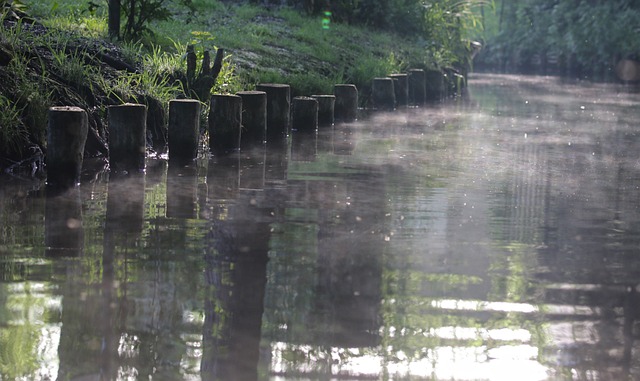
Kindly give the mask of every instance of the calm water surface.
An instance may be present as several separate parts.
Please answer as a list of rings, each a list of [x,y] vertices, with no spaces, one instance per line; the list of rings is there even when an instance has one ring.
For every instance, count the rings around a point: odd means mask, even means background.
[[[640,96],[620,86],[596,84],[562,84],[557,78],[474,75],[468,99],[444,105],[379,114],[359,122],[322,130],[317,137],[293,135],[289,146],[258,149],[225,159],[201,159],[193,168],[173,168],[161,159],[148,159],[146,175],[121,178],[105,173],[86,175],[80,188],[61,195],[49,195],[41,182],[3,177],[0,186],[0,380],[423,380],[640,380]]]

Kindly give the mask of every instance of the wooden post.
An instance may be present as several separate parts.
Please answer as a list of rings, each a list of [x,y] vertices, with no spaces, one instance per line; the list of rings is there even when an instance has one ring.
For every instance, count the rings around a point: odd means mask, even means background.
[[[429,70],[425,73],[426,79],[426,100],[432,102],[441,101],[445,96],[445,92],[444,75],[441,71],[437,70]]]
[[[318,102],[316,99],[309,97],[294,97],[292,105],[292,129],[301,132],[313,132],[317,130],[318,124]]]
[[[236,151],[240,148],[240,138],[242,123],[242,97],[235,95],[217,95],[212,95],[211,100],[209,118],[209,148],[212,153],[218,155],[225,154]]]
[[[60,188],[73,187],[79,183],[83,160],[84,148],[88,132],[88,115],[83,109],[76,107],[51,107],[48,112],[49,117],[47,135],[47,154],[46,158],[47,168],[47,185]]]
[[[263,91],[267,94],[267,140],[282,138],[286,136],[289,132],[291,99],[290,94],[290,86],[286,84],[280,84],[267,83],[256,85],[256,90]]]
[[[139,104],[125,104],[121,105],[108,107],[109,150],[110,152],[110,165],[117,171],[143,171],[145,168],[146,144],[146,106]]]
[[[396,101],[395,96],[394,83],[392,78],[388,77],[381,78],[374,78],[372,82],[372,102],[375,109],[382,110],[394,110]]]
[[[348,123],[357,120],[358,98],[358,92],[356,86],[351,84],[337,84],[334,86],[335,104],[335,120]]]
[[[194,160],[197,156],[199,138],[200,102],[196,100],[188,99],[175,99],[170,101],[169,108],[168,142],[169,150],[169,160],[173,162],[185,164]]]
[[[237,93],[242,99],[242,114],[243,128],[241,134],[241,146],[258,144],[262,144],[266,141],[267,119],[266,115],[267,101],[267,96],[265,91],[242,91]]]
[[[318,126],[330,126],[334,124],[335,104],[335,95],[313,95],[311,97],[318,101]]]
[[[425,74],[424,70],[420,69],[410,69],[408,75],[409,101],[409,103],[416,106],[420,106],[425,103],[426,95],[426,89]]]
[[[409,96],[408,87],[408,74],[391,74],[390,76],[394,81],[394,87],[396,102],[397,107],[406,107],[408,104],[408,94]]]

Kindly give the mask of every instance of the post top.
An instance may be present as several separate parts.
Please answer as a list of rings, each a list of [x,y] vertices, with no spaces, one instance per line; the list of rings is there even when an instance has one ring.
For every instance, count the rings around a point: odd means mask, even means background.
[[[85,110],[79,107],[75,106],[54,106],[49,108],[49,111],[54,112],[85,112]]]
[[[291,86],[287,84],[275,83],[261,83],[256,86],[257,88],[262,87],[268,87],[283,88],[287,88]]]
[[[266,97],[266,92],[262,91],[257,91],[253,90],[255,91],[240,91],[235,94],[242,96],[243,95],[265,95]]]
[[[121,108],[125,107],[130,108],[146,108],[146,105],[142,104],[130,103],[123,103],[125,104],[117,105],[112,105],[107,107],[108,109],[113,108]]]
[[[200,101],[193,99],[172,99],[168,102],[173,103],[200,103]]]

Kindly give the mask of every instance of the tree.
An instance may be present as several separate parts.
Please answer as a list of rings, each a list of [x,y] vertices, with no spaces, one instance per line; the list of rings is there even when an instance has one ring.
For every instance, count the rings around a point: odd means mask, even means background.
[[[148,26],[149,22],[166,20],[172,15],[166,5],[169,1],[165,0],[108,0],[108,22],[109,34],[111,38],[120,38],[131,41],[140,39],[145,32],[151,32]],[[195,11],[191,0],[180,0],[181,3],[192,11]],[[125,23],[121,29],[121,16],[125,16]]]
[[[108,27],[109,37],[112,39],[118,39],[120,31],[120,0],[109,0],[108,5]]]

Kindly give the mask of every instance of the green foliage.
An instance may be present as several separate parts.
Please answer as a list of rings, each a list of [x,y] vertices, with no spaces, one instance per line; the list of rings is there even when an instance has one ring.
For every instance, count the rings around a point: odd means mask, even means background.
[[[21,120],[21,111],[16,104],[4,96],[0,95],[0,150],[11,155],[20,153],[28,140],[28,135],[26,129]]]
[[[484,36],[488,48],[478,57],[480,63],[513,70],[529,70],[533,63],[540,61],[558,62],[560,68],[588,76],[611,70],[612,66],[621,58],[636,58],[640,51],[640,41],[636,37],[640,29],[640,4],[627,0],[596,1],[576,0],[528,0],[508,1],[502,0],[496,4],[495,12],[490,12],[485,15],[493,25],[497,24],[497,30],[489,30]]]

